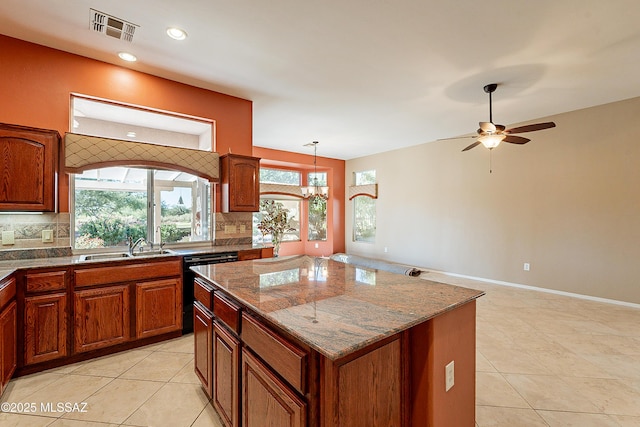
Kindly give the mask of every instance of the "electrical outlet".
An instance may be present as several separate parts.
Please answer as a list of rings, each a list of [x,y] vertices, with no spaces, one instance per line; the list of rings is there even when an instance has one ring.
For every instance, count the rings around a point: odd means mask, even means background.
[[[451,361],[450,363],[445,366],[445,391],[449,391],[454,385],[454,375],[455,377],[454,370],[454,361]]]
[[[42,242],[45,243],[51,243],[54,241],[53,236],[53,230],[42,230]]]
[[[225,234],[234,234],[237,232],[237,228],[236,225],[225,225],[224,230]]]
[[[528,263],[524,263],[524,268],[523,266],[524,271],[530,271],[530,264]]]
[[[388,247],[385,246],[384,249],[384,253],[388,253]]]
[[[239,232],[241,233],[245,233],[246,231],[246,226],[244,225],[240,225],[239,228]]]
[[[8,231],[2,231],[2,245],[11,245],[15,244],[14,233],[13,229]]]

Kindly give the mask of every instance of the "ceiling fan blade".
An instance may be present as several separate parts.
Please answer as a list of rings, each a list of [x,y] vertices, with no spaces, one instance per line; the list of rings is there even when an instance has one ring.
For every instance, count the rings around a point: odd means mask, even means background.
[[[479,122],[479,126],[482,131],[487,132],[494,132],[496,131],[496,127],[493,123],[489,122]]]
[[[516,144],[525,144],[530,141],[530,139],[514,135],[508,135],[502,140],[505,142]]]
[[[555,127],[556,126],[554,122],[546,122],[534,124],[513,128],[506,130],[507,133],[522,133],[536,131]]]
[[[468,146],[462,150],[463,152],[471,149],[475,147],[480,144],[480,141],[477,141],[472,144]]]
[[[477,135],[468,135],[466,136],[462,136],[446,138],[441,138],[436,140],[436,141],[453,140],[462,139],[473,138],[477,138]]]

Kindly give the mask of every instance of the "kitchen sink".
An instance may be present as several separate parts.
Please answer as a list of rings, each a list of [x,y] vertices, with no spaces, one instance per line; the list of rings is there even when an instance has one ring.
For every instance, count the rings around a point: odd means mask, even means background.
[[[92,254],[82,255],[80,259],[82,261],[101,260],[120,259],[134,257],[145,256],[149,256],[169,254],[175,254],[175,252],[165,249],[160,250],[151,250],[136,252],[130,254],[127,252],[103,253]]]
[[[116,253],[107,253],[89,254],[81,256],[81,261],[99,260],[106,259],[111,259],[128,258],[132,256],[126,252],[118,252]]]
[[[139,252],[134,252],[133,255],[134,257],[141,256],[164,255],[162,254],[175,254],[175,252],[165,249],[161,249],[163,250],[151,250]]]

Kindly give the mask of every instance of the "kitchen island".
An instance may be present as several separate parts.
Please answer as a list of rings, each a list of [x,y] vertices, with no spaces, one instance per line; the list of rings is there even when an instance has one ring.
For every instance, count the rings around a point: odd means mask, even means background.
[[[293,256],[287,257],[192,267],[196,274],[195,347],[195,368],[224,423],[230,426],[385,426],[473,426],[475,415],[475,301],[483,292],[382,271],[358,267],[322,258]],[[445,370],[454,361],[454,385],[446,391]]]

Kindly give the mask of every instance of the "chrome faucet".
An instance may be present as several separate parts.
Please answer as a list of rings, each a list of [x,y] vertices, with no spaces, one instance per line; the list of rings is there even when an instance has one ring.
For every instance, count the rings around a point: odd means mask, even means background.
[[[129,236],[128,241],[128,251],[130,255],[133,255],[133,253],[136,247],[138,247],[142,242],[147,243],[146,239],[142,237],[138,239],[134,242],[131,236]]]
[[[161,251],[163,250],[164,242],[162,241],[161,232],[161,227],[159,224],[156,228],[156,233],[158,234],[159,246]]]

